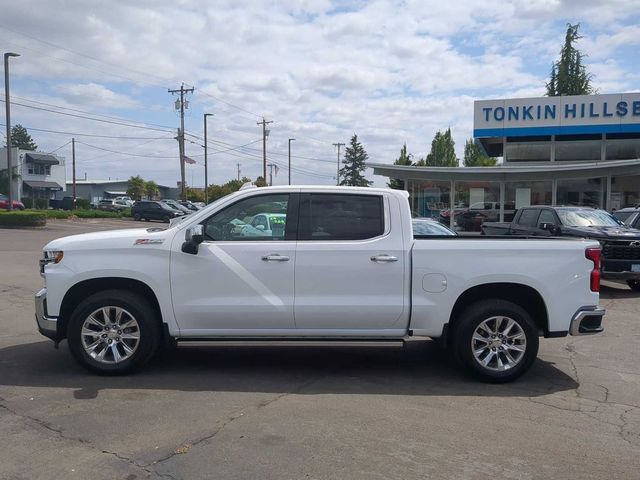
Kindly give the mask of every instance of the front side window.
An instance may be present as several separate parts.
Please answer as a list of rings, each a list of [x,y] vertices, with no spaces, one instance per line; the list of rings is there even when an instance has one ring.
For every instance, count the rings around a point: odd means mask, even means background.
[[[538,222],[538,224],[542,224],[545,223],[555,225],[556,223],[555,217],[552,211],[548,210],[542,210],[539,217]]]
[[[377,237],[384,233],[384,213],[382,196],[342,194],[310,194],[304,196],[301,203],[299,239],[324,241],[339,240],[360,240]]]
[[[287,211],[289,204],[289,194],[274,194],[272,195],[261,195],[241,200],[234,204],[213,215],[203,223],[206,239],[210,241],[270,241],[285,240],[285,234],[287,218]]]

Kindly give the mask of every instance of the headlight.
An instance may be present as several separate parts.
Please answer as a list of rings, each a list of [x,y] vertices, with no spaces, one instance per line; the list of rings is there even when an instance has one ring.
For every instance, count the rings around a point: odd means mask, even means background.
[[[56,264],[60,262],[63,258],[63,251],[45,251],[44,253],[45,261],[48,263],[52,263]]]

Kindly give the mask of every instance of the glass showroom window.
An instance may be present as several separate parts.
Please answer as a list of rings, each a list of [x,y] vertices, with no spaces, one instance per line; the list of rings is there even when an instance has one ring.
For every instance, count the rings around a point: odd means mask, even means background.
[[[608,134],[606,142],[606,160],[612,160],[636,159],[640,158],[640,134],[634,133],[630,133],[628,134]]]
[[[616,210],[627,207],[632,207],[640,204],[640,175],[629,175],[627,176],[622,176],[612,177],[611,182],[610,210]]]
[[[602,139],[602,135],[557,135],[555,143],[555,161],[592,161],[601,159]]]
[[[558,205],[573,206],[587,206],[595,208],[604,208],[604,192],[606,183],[603,178],[590,178],[588,179],[566,179],[557,181],[557,193],[556,197]]]
[[[508,137],[505,147],[504,157],[506,162],[538,162],[551,160],[551,136],[544,136],[542,137]]]
[[[474,182],[456,182],[455,187],[455,202],[454,206],[455,222],[455,229],[461,231],[480,231],[483,221],[499,221],[500,211],[500,186],[499,182],[479,181]],[[513,208],[510,215],[513,216]]]
[[[510,182],[506,183],[505,200],[505,221],[511,220],[508,216],[508,211],[513,210],[532,205],[552,205],[552,181],[534,181],[532,182]]]
[[[406,186],[410,194],[410,204],[413,217],[421,217],[432,218],[441,221],[444,225],[449,225],[449,220],[450,182],[446,181],[430,181],[408,180]]]

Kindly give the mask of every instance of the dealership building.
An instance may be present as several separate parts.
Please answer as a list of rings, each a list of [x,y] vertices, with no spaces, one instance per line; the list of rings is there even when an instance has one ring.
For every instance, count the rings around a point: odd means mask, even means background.
[[[475,101],[473,138],[488,156],[502,157],[502,163],[493,167],[421,167],[372,164],[375,174],[402,180],[410,194],[411,207],[415,215],[442,219],[442,212],[464,209],[475,209],[495,212],[493,220],[509,221],[509,212],[528,205],[580,205],[612,210],[640,204],[640,93],[491,100]],[[451,216],[450,220],[452,227],[455,219]]]

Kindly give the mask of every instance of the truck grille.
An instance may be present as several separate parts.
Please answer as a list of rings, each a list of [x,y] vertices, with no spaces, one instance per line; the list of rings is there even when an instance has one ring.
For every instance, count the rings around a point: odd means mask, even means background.
[[[603,257],[609,259],[632,260],[640,260],[640,241],[623,241],[621,242],[609,242],[604,244],[603,251]]]

